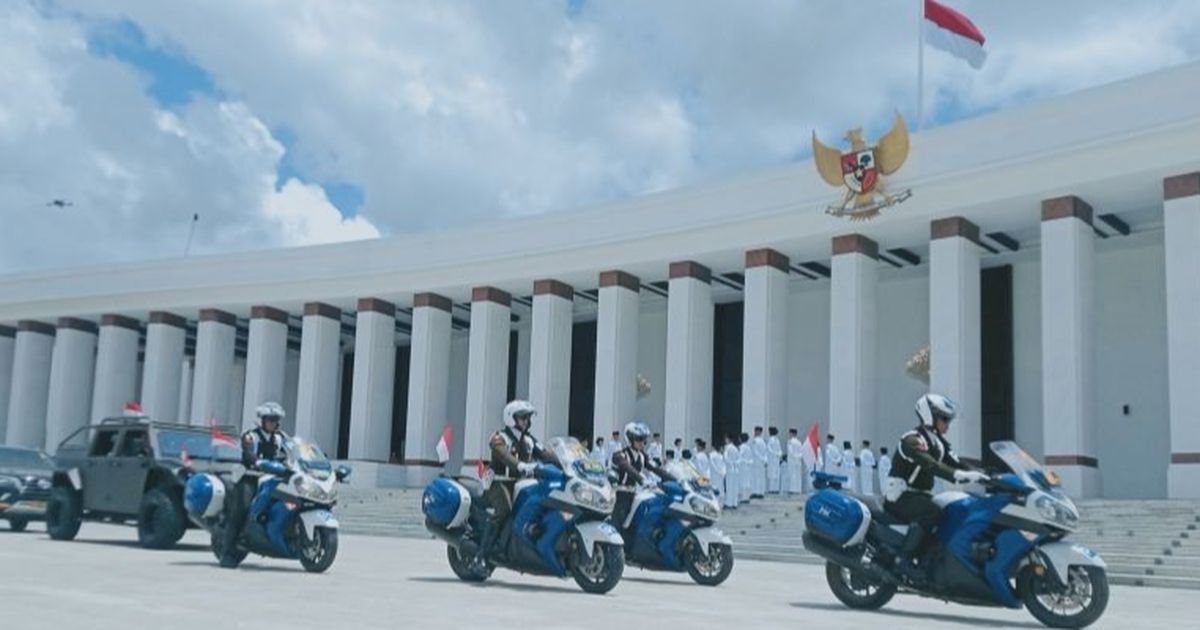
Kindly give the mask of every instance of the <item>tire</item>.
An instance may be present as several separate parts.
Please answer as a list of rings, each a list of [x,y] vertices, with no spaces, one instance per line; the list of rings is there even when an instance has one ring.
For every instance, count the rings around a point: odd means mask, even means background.
[[[315,531],[314,540],[307,546],[301,549],[300,562],[306,571],[312,573],[321,573],[327,570],[333,563],[336,557],[338,548],[338,530],[319,526]]]
[[[620,580],[624,567],[624,549],[622,545],[595,544],[591,558],[587,557],[582,547],[582,540],[577,538],[570,567],[572,576],[581,589],[590,594],[604,594],[613,589]]]
[[[47,506],[46,517],[47,532],[53,540],[68,541],[73,540],[76,536],[82,523],[82,518],[79,494],[73,490],[64,486],[53,487]]]
[[[470,558],[464,556],[453,546],[447,545],[447,557],[452,570],[459,579],[465,582],[478,583],[485,581],[491,574],[494,568],[491,564],[479,565]]]
[[[173,546],[183,535],[185,524],[180,506],[162,488],[151,488],[145,493],[139,510],[137,524],[138,540],[142,547],[149,549],[167,549]]]
[[[22,532],[26,530],[29,522],[27,519],[19,518],[14,518],[9,520],[9,526],[12,532]]]
[[[836,598],[849,608],[860,610],[876,610],[887,604],[896,593],[896,586],[892,584],[880,584],[872,580],[866,575],[860,572],[845,568],[832,562],[827,562],[825,570],[827,582]]]
[[[715,544],[710,546],[709,554],[705,555],[698,542],[693,537],[685,553],[685,566],[690,577],[698,584],[706,586],[718,586],[730,576],[734,561],[731,545]]]
[[[219,564],[225,559],[224,546],[224,516],[221,524],[213,528],[210,538],[210,542],[213,553]],[[228,568],[235,568],[241,564],[248,555],[248,550],[239,548],[229,555],[229,563]]]
[[[1109,587],[1104,569],[1092,566],[1074,566],[1069,569],[1068,585],[1065,590],[1048,572],[1038,576],[1035,565],[1028,565],[1020,572],[1017,579],[1017,593],[1029,612],[1044,625],[1055,628],[1084,628],[1097,621],[1106,609],[1109,597]],[[1071,604],[1079,607],[1078,612],[1070,612],[1065,606],[1067,597],[1077,598]],[[1064,603],[1064,614],[1056,611],[1055,603]]]

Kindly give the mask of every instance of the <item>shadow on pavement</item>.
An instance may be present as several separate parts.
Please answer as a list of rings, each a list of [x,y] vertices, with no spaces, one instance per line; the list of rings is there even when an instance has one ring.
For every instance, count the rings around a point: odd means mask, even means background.
[[[1007,621],[949,614],[929,613],[923,613],[885,608],[873,611],[855,611],[840,604],[824,603],[792,602],[792,607],[814,610],[827,611],[855,612],[865,614],[896,617],[900,617],[908,619],[934,621],[959,624],[963,626],[994,627],[1001,627],[1005,628],[1014,627],[1042,628],[1042,625],[1034,622]]]
[[[294,566],[267,565],[251,564],[242,564],[236,569],[221,569],[215,558],[211,561],[178,561],[168,563],[173,566],[196,567],[207,567],[224,571],[233,572],[239,571],[258,572],[293,573],[305,573],[304,569],[298,565]]]
[[[656,579],[644,577],[634,577],[622,576],[621,583],[632,582],[660,585],[693,587],[698,586],[692,581],[687,581],[660,579]]]
[[[70,542],[95,545],[144,549],[138,541],[134,540],[92,540],[80,538]],[[171,548],[163,550],[147,549],[147,551],[210,551],[210,546],[205,544],[195,543],[178,543]],[[46,538],[47,542],[52,539]]]
[[[511,583],[490,579],[484,583],[466,583],[454,577],[410,577],[407,581],[431,583],[452,583],[463,584],[476,588],[501,588],[521,592],[556,592],[586,595],[583,591],[573,588],[554,586],[547,586],[531,584]]]

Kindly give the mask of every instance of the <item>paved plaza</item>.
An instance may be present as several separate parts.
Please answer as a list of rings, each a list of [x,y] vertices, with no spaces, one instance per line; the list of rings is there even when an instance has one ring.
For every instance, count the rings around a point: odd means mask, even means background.
[[[861,628],[865,627],[912,628],[1040,628],[1025,611],[972,608],[906,596],[897,597],[883,612],[863,613],[846,610],[830,595],[819,567],[783,563],[740,561],[726,584],[713,590],[692,584],[686,576],[628,569],[621,584],[607,596],[584,595],[571,581],[525,576],[501,570],[482,587],[460,583],[447,567],[443,545],[432,541],[363,536],[343,536],[338,560],[327,575],[306,575],[297,563],[251,557],[240,571],[218,569],[201,532],[189,532],[178,549],[158,552],[138,548],[132,528],[85,523],[77,542],[51,542],[38,525],[22,534],[0,531],[0,593],[5,619],[19,621],[10,627],[26,630],[77,628],[101,630],[133,627],[182,629],[199,628],[312,628],[363,629],[496,627],[577,628],[612,630],[651,620],[670,620],[671,626],[687,628]],[[1200,613],[1195,591],[1115,586],[1107,614],[1095,628],[1189,627]]]

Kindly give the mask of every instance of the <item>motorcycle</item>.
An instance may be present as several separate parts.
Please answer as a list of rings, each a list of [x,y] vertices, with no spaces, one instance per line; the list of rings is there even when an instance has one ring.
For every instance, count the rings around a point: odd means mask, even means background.
[[[1046,627],[1083,628],[1097,621],[1105,610],[1109,596],[1105,562],[1090,548],[1063,540],[1077,528],[1079,514],[1075,504],[1063,493],[1057,473],[1047,470],[1010,440],[991,443],[990,448],[1008,470],[977,485],[972,494],[953,490],[937,494],[933,500],[942,510],[942,520],[918,559],[920,570],[898,571],[895,562],[908,528],[885,512],[877,499],[840,492],[841,477],[816,472],[816,486],[825,487],[808,499],[805,509],[806,529],[803,538],[804,547],[826,559],[826,579],[835,597],[850,608],[875,610],[887,604],[898,591],[972,605],[1025,608]]]
[[[305,571],[319,573],[332,566],[338,550],[338,523],[331,511],[337,500],[337,485],[349,477],[350,469],[344,466],[334,467],[325,455],[316,445],[292,436],[283,445],[285,461],[263,460],[258,466],[262,473],[257,479],[257,487],[242,534],[232,555],[239,564],[250,553],[272,558],[299,560]],[[231,490],[223,479],[211,473],[190,475],[185,485],[184,498],[185,508],[191,520],[210,533],[213,553],[220,560],[224,555],[224,535],[229,513],[224,509],[225,494]],[[230,487],[248,472],[238,465],[229,479]]]
[[[727,579],[733,568],[732,539],[714,526],[721,513],[721,507],[708,480],[690,462],[674,461],[666,464],[665,471],[675,478],[635,490],[630,507],[622,522],[616,524],[625,542],[625,563],[645,569],[679,572],[686,571],[696,583],[708,586],[717,586]]]
[[[489,526],[484,483],[502,483],[489,480],[484,482],[467,477],[437,477],[425,488],[421,502],[427,530],[448,543],[447,554],[450,566],[455,575],[465,582],[483,582],[498,566],[525,573],[565,577],[569,574],[584,591],[599,594],[606,593],[616,586],[623,572],[622,538],[606,520],[614,506],[614,494],[602,464],[593,460],[575,438],[552,438],[547,445],[562,466],[538,464],[532,478],[516,480],[509,518],[499,526],[498,538],[486,558],[476,559],[483,534]]]

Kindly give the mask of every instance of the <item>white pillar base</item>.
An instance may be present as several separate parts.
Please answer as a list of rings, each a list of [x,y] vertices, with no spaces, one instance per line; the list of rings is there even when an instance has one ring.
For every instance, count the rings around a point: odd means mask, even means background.
[[[385,463],[390,459],[395,369],[395,305],[377,298],[363,298],[358,301],[348,454],[350,458]]]
[[[487,443],[491,434],[503,427],[502,411],[506,403],[510,330],[511,295],[493,287],[475,287],[472,292],[472,300],[465,416],[466,420],[462,469],[464,473],[474,475],[477,461],[491,459]]]

